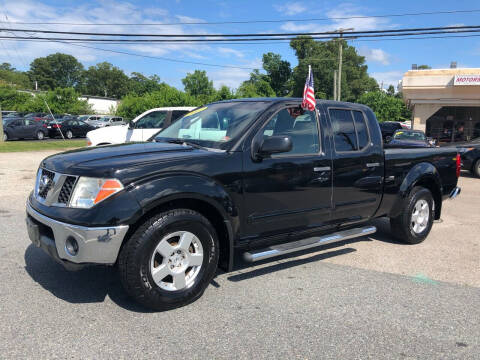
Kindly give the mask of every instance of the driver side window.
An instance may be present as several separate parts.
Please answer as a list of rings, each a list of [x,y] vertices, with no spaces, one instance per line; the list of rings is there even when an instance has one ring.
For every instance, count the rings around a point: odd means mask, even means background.
[[[263,129],[263,137],[286,135],[290,136],[292,143],[292,151],[283,154],[315,154],[320,151],[319,136],[319,131],[315,112],[304,110],[299,107],[293,107],[289,108],[283,109],[276,113]]]
[[[152,129],[157,128],[159,129],[164,127],[165,120],[167,115],[167,111],[155,111],[146,115],[137,121],[135,125],[135,128],[142,129]]]

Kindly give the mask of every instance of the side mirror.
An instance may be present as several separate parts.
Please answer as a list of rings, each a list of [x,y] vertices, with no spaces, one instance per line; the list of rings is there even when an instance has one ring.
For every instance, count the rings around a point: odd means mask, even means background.
[[[262,143],[258,151],[258,156],[261,158],[266,157],[273,154],[288,152],[292,150],[292,141],[290,136],[283,135],[285,136],[273,136],[265,138]]]

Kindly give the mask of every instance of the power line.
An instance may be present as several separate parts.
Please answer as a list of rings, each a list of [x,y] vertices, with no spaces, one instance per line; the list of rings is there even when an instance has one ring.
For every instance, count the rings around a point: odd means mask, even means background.
[[[270,34],[262,33],[227,34],[148,34],[140,33],[136,34],[132,33],[102,33],[82,32],[64,31],[46,30],[22,29],[0,28],[0,31],[35,33],[57,34],[66,35],[100,36],[138,37],[151,37],[174,38],[217,38],[240,37],[267,37],[292,36],[340,35],[340,31],[314,32],[277,33]],[[381,30],[351,31],[348,32],[349,35],[373,34],[390,33],[431,31],[442,30],[448,30],[452,31],[459,30],[476,29],[480,28],[480,25],[461,25],[459,26],[446,26],[440,27],[418,28],[389,29]]]
[[[82,23],[56,22],[10,22],[14,24],[29,25],[61,25],[84,26],[163,26],[186,25],[215,25],[238,24],[269,23],[302,22],[304,22],[338,20],[363,19],[370,18],[384,18],[393,17],[416,16],[451,14],[468,13],[473,13],[480,12],[480,9],[474,9],[470,10],[461,10],[439,11],[408,13],[400,13],[392,14],[356,16],[332,17],[319,18],[293,19],[278,19],[248,20],[228,21],[206,22],[201,21],[183,22],[159,23],[91,23],[86,22]]]
[[[205,43],[229,43],[251,41],[249,42],[264,41],[273,41],[292,40],[301,39],[301,38],[290,36],[285,37],[263,38],[244,38],[222,39],[106,39],[84,38],[43,37],[36,37],[32,36],[28,37],[14,36],[9,37],[0,35],[0,38],[5,39],[30,39],[50,41],[62,40],[63,41],[89,43],[112,43],[116,44],[135,43],[163,43],[167,44],[176,43],[186,44]],[[396,37],[408,36],[429,35],[459,33],[473,33],[480,32],[480,26],[475,29],[434,31],[412,32],[367,34],[354,35],[352,36],[348,35],[341,37],[335,35],[327,36],[312,36],[311,38],[315,40],[343,39],[348,40],[363,38]]]

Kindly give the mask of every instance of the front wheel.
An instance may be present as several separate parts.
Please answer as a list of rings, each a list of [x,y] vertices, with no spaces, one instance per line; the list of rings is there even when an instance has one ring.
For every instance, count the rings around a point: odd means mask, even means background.
[[[480,178],[480,159],[479,159],[474,163],[473,170],[474,171],[472,171],[475,176]]]
[[[4,132],[3,136],[3,140],[4,142],[8,141],[8,134]]]
[[[423,242],[428,235],[432,227],[434,218],[433,207],[433,197],[431,193],[428,189],[421,187],[414,187],[405,201],[405,205],[403,211],[399,216],[390,219],[392,233],[399,241],[409,244],[417,244]]]
[[[38,131],[36,135],[37,139],[39,140],[43,140],[45,136],[45,135],[42,131]]]
[[[119,256],[118,264],[122,283],[128,294],[144,306],[157,310],[166,310],[189,304],[201,296],[216,272],[219,254],[218,240],[215,230],[206,218],[194,211],[186,209],[178,209],[164,212],[154,216],[141,225],[133,234],[124,246]]]

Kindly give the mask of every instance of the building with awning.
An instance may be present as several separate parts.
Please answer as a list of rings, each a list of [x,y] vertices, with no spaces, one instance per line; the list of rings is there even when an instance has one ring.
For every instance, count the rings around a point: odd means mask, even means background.
[[[480,137],[480,68],[457,68],[453,66],[448,69],[437,69],[411,70],[405,73],[399,87],[407,106],[412,110],[412,128],[425,131],[426,135],[435,139],[440,143],[467,141]]]

